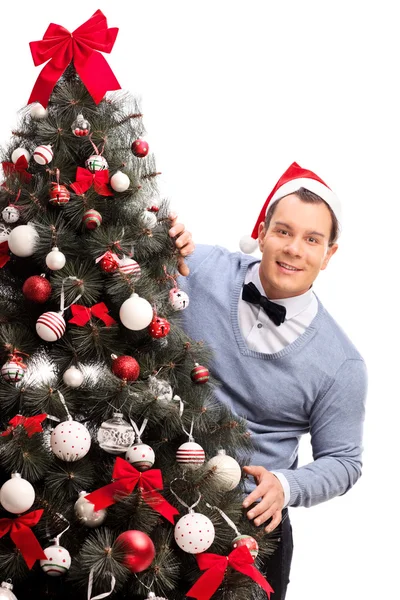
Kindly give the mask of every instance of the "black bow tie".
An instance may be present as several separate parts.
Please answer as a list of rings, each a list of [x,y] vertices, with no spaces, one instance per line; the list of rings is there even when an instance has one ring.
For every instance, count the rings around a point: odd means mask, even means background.
[[[285,321],[286,311],[285,307],[273,302],[266,297],[261,295],[256,286],[252,283],[248,283],[243,286],[242,299],[247,302],[261,306],[267,315],[277,327]]]

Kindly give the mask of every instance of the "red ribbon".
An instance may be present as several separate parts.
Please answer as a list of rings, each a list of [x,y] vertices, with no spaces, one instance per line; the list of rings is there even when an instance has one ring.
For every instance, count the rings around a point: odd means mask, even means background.
[[[87,169],[78,166],[76,174],[76,181],[70,186],[76,194],[83,195],[93,184],[97,194],[104,196],[112,196],[113,194],[111,190],[107,186],[109,179],[109,173],[108,169],[97,171],[93,173]]]
[[[8,242],[7,240],[1,243],[0,244],[0,268],[4,267],[10,259],[10,258]]]
[[[1,433],[1,437],[8,436],[20,425],[24,427],[26,431],[29,438],[33,436],[36,433],[44,431],[41,425],[42,421],[47,418],[47,414],[43,413],[32,417],[25,417],[21,415],[17,415],[10,420],[8,426],[7,430]]]
[[[16,163],[4,161],[2,163],[3,170],[5,175],[8,176],[15,174],[19,176],[23,181],[28,182],[32,179],[32,175],[25,170],[28,168],[28,163],[26,157],[23,155],[21,155],[16,162]]]
[[[0,538],[10,532],[10,537],[18,549],[21,553],[27,564],[29,569],[31,569],[36,560],[46,559],[46,556],[31,528],[38,523],[43,513],[43,508],[18,517],[14,519],[8,518],[4,518],[0,519]]]
[[[51,59],[40,72],[29,99],[28,104],[38,100],[45,108],[55,85],[69,64],[73,60],[75,69],[97,105],[101,101],[107,91],[116,90],[121,88],[106,60],[100,52],[111,53],[118,33],[118,28],[108,28],[107,19],[101,11],[97,10],[91,18],[71,33],[65,27],[51,23],[45,33],[42,40],[29,43],[35,67]]]
[[[112,476],[114,482],[101,488],[85,497],[89,502],[93,503],[96,511],[106,508],[118,501],[118,496],[128,496],[137,485],[141,491],[143,500],[173,524],[174,524],[174,516],[179,514],[176,508],[167,502],[155,489],[163,489],[163,483],[160,469],[152,469],[142,473],[137,470],[129,463],[117,456]]]
[[[117,323],[111,316],[107,315],[109,311],[105,303],[101,302],[96,304],[90,308],[79,305],[73,304],[71,307],[71,311],[73,315],[73,318],[69,320],[69,323],[75,324],[79,326],[83,326],[90,320],[92,315],[102,320],[107,327]]]
[[[253,564],[254,562],[249,550],[246,546],[242,546],[235,549],[227,556],[223,556],[210,553],[202,553],[196,556],[199,568],[206,571],[198,580],[186,594],[186,596],[195,598],[198,600],[209,600],[221,584],[223,580],[228,566],[238,571],[254,580],[266,593],[270,599],[270,593],[274,591],[268,582]]]

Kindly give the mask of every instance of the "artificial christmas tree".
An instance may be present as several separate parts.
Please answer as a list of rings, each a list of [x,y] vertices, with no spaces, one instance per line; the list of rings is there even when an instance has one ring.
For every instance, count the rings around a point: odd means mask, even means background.
[[[111,52],[118,30],[108,28],[104,15],[99,10],[72,34],[56,24],[50,25],[42,41],[30,43],[35,65],[50,59],[35,84],[27,109],[3,154],[4,180],[0,189],[0,211],[4,219],[0,249],[0,413],[2,428],[0,439],[0,572],[3,594],[23,600],[37,596],[41,598],[100,597],[181,599],[186,596],[245,599],[263,597],[272,590],[257,569],[274,549],[274,542],[242,515],[243,483],[238,462],[246,464],[252,446],[244,422],[214,400],[214,381],[206,366],[210,355],[201,342],[189,339],[180,326],[180,310],[190,310],[189,299],[177,286],[177,251],[168,233],[170,225],[168,202],[158,197],[156,162],[149,148],[138,103],[128,94],[117,91],[120,86],[100,51]],[[211,575],[222,559],[229,567],[225,575]],[[195,556],[208,551],[199,560],[200,569],[211,569],[205,584],[199,570]]]

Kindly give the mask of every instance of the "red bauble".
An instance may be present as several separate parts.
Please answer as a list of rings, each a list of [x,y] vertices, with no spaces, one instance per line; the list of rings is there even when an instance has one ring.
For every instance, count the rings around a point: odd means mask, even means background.
[[[103,271],[108,273],[112,273],[116,271],[117,270],[119,266],[118,257],[111,252],[109,251],[110,252],[106,252],[100,262],[100,266]]]
[[[232,542],[232,548],[235,549],[242,546],[246,546],[249,550],[254,561],[257,556],[259,548],[257,541],[251,536],[247,535],[237,535]]]
[[[114,374],[121,379],[124,379],[130,381],[136,381],[139,376],[140,372],[140,368],[138,362],[132,357],[127,355],[123,355],[118,357],[113,360],[111,369]]]
[[[204,384],[208,382],[209,378],[209,372],[207,368],[196,363],[190,374],[190,376],[193,382],[197,384]]]
[[[137,530],[128,530],[119,535],[116,540],[115,544],[121,547],[124,554],[124,564],[131,572],[136,573],[143,571],[150,566],[155,556],[155,547],[150,537],[144,532]]]
[[[157,316],[154,316],[148,328],[149,334],[154,338],[160,338],[164,337],[169,334],[170,328],[170,324],[165,318],[161,318]]]
[[[52,289],[50,282],[46,278],[42,276],[35,275],[28,278],[23,284],[22,291],[26,299],[33,302],[42,304],[48,301],[51,295]]]
[[[149,146],[147,142],[143,140],[139,139],[136,139],[132,144],[131,148],[134,155],[138,157],[143,158],[148,154],[149,150]]]
[[[50,190],[50,198],[49,203],[57,205],[62,205],[68,203],[70,199],[70,193],[66,187],[62,185],[56,183],[52,183],[52,186]]]

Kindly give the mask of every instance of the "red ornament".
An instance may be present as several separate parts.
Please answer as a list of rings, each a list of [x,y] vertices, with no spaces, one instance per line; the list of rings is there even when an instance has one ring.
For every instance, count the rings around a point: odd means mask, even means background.
[[[82,221],[85,226],[87,230],[93,230],[100,226],[102,222],[102,218],[101,214],[97,211],[93,209],[88,209],[90,210],[85,211],[82,218]]]
[[[115,544],[121,547],[121,548],[124,553],[124,564],[131,572],[136,573],[143,571],[150,566],[155,556],[155,547],[150,537],[144,532],[136,530],[128,530],[119,535],[116,540]]]
[[[235,549],[242,546],[246,546],[249,549],[250,553],[254,560],[257,557],[259,548],[257,541],[251,536],[247,535],[239,535],[233,539],[232,544],[232,548]]]
[[[118,257],[111,252],[109,251],[105,253],[100,262],[100,266],[103,271],[108,273],[112,273],[116,271],[117,270],[119,266]]]
[[[164,337],[169,334],[170,328],[170,324],[165,318],[161,318],[157,316],[154,316],[148,328],[149,334],[154,338],[160,338]]]
[[[52,186],[50,190],[50,198],[49,202],[53,205],[62,205],[68,203],[70,199],[70,193],[66,187],[57,183],[52,183]]]
[[[209,372],[207,368],[196,363],[190,374],[190,376],[193,382],[197,384],[204,384],[208,382],[209,378]]]
[[[149,150],[149,146],[147,142],[143,140],[139,139],[136,139],[132,144],[131,148],[134,155],[138,157],[143,158],[148,154]]]
[[[26,299],[33,302],[42,304],[48,301],[51,295],[52,289],[50,282],[43,276],[34,275],[28,278],[23,284],[22,291]]]
[[[111,368],[113,373],[118,377],[125,380],[131,381],[135,381],[138,379],[140,372],[140,368],[138,362],[132,357],[127,355],[123,355],[113,359]]]

